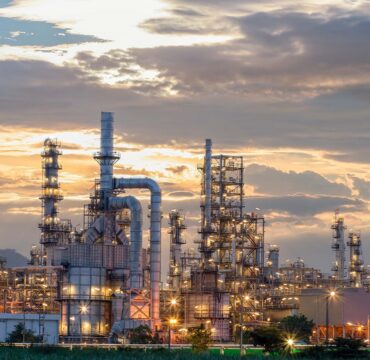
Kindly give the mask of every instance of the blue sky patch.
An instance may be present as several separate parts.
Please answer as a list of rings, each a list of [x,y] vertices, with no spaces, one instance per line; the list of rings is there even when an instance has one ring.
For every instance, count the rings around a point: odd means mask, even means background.
[[[12,2],[12,0],[0,0],[0,7],[5,7],[9,6]]]
[[[51,23],[40,21],[32,21],[15,19],[4,17],[0,17],[0,45],[21,46],[53,46],[65,44],[76,44],[90,42],[101,42],[102,40],[90,35],[74,34],[68,32],[68,29],[59,28]],[[4,5],[5,3],[9,3],[9,1],[0,1],[0,5]]]

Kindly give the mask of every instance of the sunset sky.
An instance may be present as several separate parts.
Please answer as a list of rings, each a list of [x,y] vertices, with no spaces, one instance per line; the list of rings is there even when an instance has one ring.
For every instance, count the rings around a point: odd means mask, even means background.
[[[0,0],[0,208],[0,239],[2,248],[13,248],[27,256],[31,245],[39,242],[38,222],[40,218],[41,145],[45,137],[58,137],[63,146],[61,182],[66,197],[61,207],[61,218],[72,218],[75,225],[82,224],[82,204],[86,203],[99,167],[91,157],[99,145],[100,111],[114,111],[116,119],[116,145],[122,156],[116,168],[116,175],[149,175],[160,183],[164,196],[163,246],[165,259],[168,247],[167,212],[175,207],[184,210],[189,228],[186,236],[189,244],[198,236],[200,176],[196,168],[202,157],[205,138],[213,138],[215,153],[240,154],[246,157],[246,210],[252,211],[259,207],[267,220],[266,243],[280,245],[282,262],[300,256],[310,265],[329,271],[334,257],[331,251],[331,224],[335,209],[339,208],[349,230],[359,230],[363,234],[365,264],[370,262],[370,0],[364,0],[104,0]]]

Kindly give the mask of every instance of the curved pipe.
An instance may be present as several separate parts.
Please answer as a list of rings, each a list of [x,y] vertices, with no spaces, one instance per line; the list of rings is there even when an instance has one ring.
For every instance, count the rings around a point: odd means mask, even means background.
[[[150,269],[151,291],[151,317],[153,321],[153,327],[159,324],[160,319],[159,315],[160,301],[160,281],[161,259],[161,190],[158,184],[153,180],[149,178],[115,178],[113,182],[114,189],[141,189],[141,188],[150,190],[151,194],[150,221]]]
[[[142,287],[142,208],[140,203],[135,197],[131,196],[127,196],[125,197],[110,197],[108,200],[108,209],[112,211],[119,211],[125,209],[129,209],[131,213],[130,238],[131,238],[130,251],[130,287],[138,289]]]

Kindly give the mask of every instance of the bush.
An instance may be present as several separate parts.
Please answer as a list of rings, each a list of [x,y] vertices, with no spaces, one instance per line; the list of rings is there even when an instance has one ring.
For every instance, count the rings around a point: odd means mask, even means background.
[[[35,335],[33,331],[25,328],[23,324],[24,323],[20,323],[16,325],[14,330],[9,334],[5,341],[8,343],[20,343],[24,342],[29,343],[38,343],[42,342],[42,336],[39,336]]]
[[[192,329],[190,329],[188,337],[188,341],[192,346],[192,350],[197,353],[201,353],[207,351],[209,347],[212,342],[211,332],[205,328],[203,324],[200,327]]]
[[[249,344],[251,340],[251,334],[250,330],[243,330],[243,344]],[[235,341],[236,343],[240,344],[240,327],[238,327],[235,332]]]
[[[361,350],[361,347],[364,346],[362,339],[344,338],[336,338],[334,343],[335,345],[335,351],[336,357],[347,358],[367,358],[368,354],[367,350]]]
[[[294,315],[292,316],[288,316],[282,319],[280,323],[280,328],[288,334],[292,335],[295,339],[304,341],[308,342],[311,335],[314,324],[312,320],[308,320],[305,315]]]
[[[354,359],[369,358],[367,350],[361,350],[361,346],[363,346],[362,340],[349,338],[337,338],[334,343],[335,347],[317,346],[304,349],[300,352],[299,357],[313,359],[343,359],[347,358],[350,359]]]
[[[261,327],[257,328],[250,333],[250,336],[254,345],[256,346],[260,346],[264,347],[264,352],[280,352],[284,347],[284,339],[283,335],[280,330],[274,327],[270,326],[266,327]]]
[[[140,326],[134,329],[130,330],[129,335],[128,333],[128,338],[132,344],[149,344],[153,342],[153,339],[152,332],[149,326],[145,325],[140,325]]]

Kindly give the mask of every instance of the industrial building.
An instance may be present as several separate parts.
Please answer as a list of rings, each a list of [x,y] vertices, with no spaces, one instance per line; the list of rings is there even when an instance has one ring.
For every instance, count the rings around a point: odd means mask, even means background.
[[[114,149],[114,122],[113,113],[103,111],[101,119],[101,147],[94,157],[100,167],[100,177],[95,182],[89,203],[83,207],[83,229],[75,229],[70,221],[59,218],[58,205],[63,199],[59,181],[61,145],[56,139],[45,139],[42,155],[42,217],[39,227],[41,231],[40,245],[31,249],[30,265],[23,268],[7,268],[4,260],[0,261],[0,307],[3,313],[16,316],[38,316],[40,329],[36,332],[50,342],[50,337],[45,330],[48,319],[59,319],[59,342],[115,342],[126,336],[128,331],[141,325],[146,325],[163,337],[167,336],[169,325],[179,341],[188,329],[202,324],[211,330],[214,341],[232,341],[240,327],[266,326],[288,315],[300,312],[315,320],[317,340],[321,341],[322,316],[317,306],[333,288],[346,299],[347,308],[333,309],[332,326],[342,326],[352,319],[362,327],[361,336],[368,333],[369,297],[369,278],[362,257],[360,232],[351,232],[346,243],[344,219],[336,212],[332,226],[333,234],[332,246],[334,263],[331,275],[325,275],[320,270],[308,267],[301,258],[283,267],[279,263],[279,247],[275,245],[265,246],[265,218],[256,212],[248,213],[244,210],[245,199],[244,160],[241,156],[212,153],[212,140],[206,139],[204,157],[199,169],[201,174],[200,225],[198,237],[194,240],[197,250],[187,246],[184,234],[187,230],[185,215],[179,210],[172,210],[168,215],[168,239],[161,239],[163,220],[160,181],[145,177],[114,177],[114,166],[121,156]],[[148,249],[143,248],[143,217],[146,213],[140,201],[130,193],[138,189],[150,191],[150,203],[148,214],[150,221]],[[161,253],[169,251],[169,266],[166,283],[161,282]],[[359,308],[354,315],[348,310],[354,306]],[[347,246],[349,250],[347,267],[346,260]],[[345,336],[349,332],[342,328],[342,332]]]

